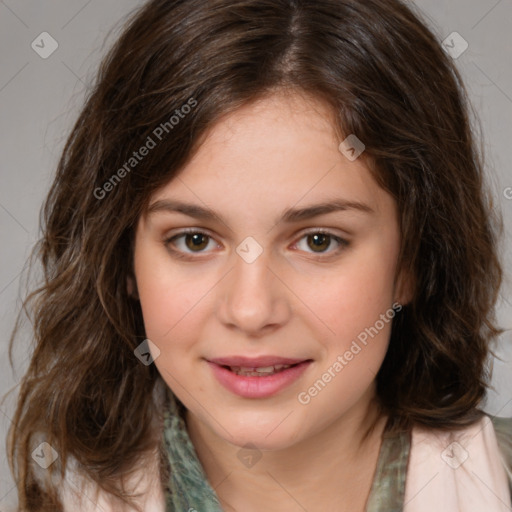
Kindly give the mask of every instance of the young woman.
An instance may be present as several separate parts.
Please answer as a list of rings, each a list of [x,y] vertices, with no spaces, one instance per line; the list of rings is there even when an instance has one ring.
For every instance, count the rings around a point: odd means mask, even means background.
[[[151,0],[135,13],[101,67],[98,79],[68,140],[44,209],[44,235],[39,246],[45,281],[27,300],[33,311],[36,347],[22,385],[9,439],[11,468],[18,484],[19,510],[133,510],[178,512],[263,511],[510,511],[512,418],[491,418],[479,408],[489,382],[486,362],[499,330],[492,315],[502,276],[496,253],[498,225],[489,204],[462,81],[451,60],[417,14],[399,0],[214,0]]]

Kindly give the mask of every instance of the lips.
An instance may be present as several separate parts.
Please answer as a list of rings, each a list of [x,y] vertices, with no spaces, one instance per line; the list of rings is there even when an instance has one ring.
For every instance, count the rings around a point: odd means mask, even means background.
[[[228,367],[248,368],[252,369],[270,367],[280,365],[286,365],[290,366],[298,364],[308,360],[309,359],[291,358],[270,355],[266,356],[262,356],[255,358],[251,358],[243,356],[235,356],[211,359],[208,361],[218,365]]]
[[[266,356],[257,358],[235,357],[220,358],[209,360],[207,362],[214,376],[221,385],[232,393],[244,398],[267,398],[275,395],[298,380],[312,363],[311,359],[284,358],[275,356]]]

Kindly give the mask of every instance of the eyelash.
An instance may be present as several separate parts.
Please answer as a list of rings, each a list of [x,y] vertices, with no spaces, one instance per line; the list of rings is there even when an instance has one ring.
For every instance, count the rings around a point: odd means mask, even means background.
[[[186,260],[194,260],[198,257],[192,256],[194,252],[183,253],[182,251],[171,248],[170,245],[173,244],[173,241],[188,234],[197,234],[204,235],[210,239],[214,239],[209,233],[193,228],[189,228],[181,231],[164,240],[164,244],[169,251],[174,254],[175,258]],[[349,246],[349,242],[327,230],[320,228],[303,233],[299,240],[299,241],[308,236],[318,234],[324,235],[330,237],[330,239],[334,240],[339,244],[339,248],[337,250],[326,253],[317,253],[311,252],[310,254],[316,255],[323,259],[327,258],[323,254],[330,256],[337,254],[345,248]],[[195,254],[201,254],[204,252],[200,251]]]

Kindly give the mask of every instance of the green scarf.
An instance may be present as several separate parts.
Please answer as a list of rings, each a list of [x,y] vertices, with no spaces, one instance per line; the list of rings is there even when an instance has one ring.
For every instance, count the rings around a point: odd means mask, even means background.
[[[165,451],[168,455],[170,467],[170,477],[168,485],[164,489],[166,508],[166,512],[223,512],[215,492],[210,485],[187,431],[184,416],[185,409],[182,403],[169,390],[166,394],[166,407],[164,413],[164,424],[163,439]]]
[[[166,397],[166,405],[164,413],[164,448],[169,460],[170,474],[168,485],[164,487],[166,506],[166,512],[223,512],[218,497],[209,482],[188,434],[184,418],[185,406],[168,390]],[[384,435],[375,476],[368,502],[366,512],[400,512],[403,508],[407,463],[410,446],[410,436],[404,433],[389,436]]]

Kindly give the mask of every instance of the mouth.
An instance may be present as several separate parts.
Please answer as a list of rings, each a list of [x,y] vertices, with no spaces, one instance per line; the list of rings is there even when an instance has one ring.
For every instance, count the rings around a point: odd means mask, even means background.
[[[207,360],[213,374],[221,385],[236,395],[246,398],[264,398],[274,395],[300,378],[313,361],[312,359],[289,359],[269,356],[255,359],[250,359],[242,357],[237,357]]]
[[[290,365],[285,365],[281,364],[262,367],[246,367],[223,365],[219,365],[222,367],[238,375],[249,377],[263,377],[273,375],[281,372],[289,368],[295,367],[302,363],[298,363]]]

